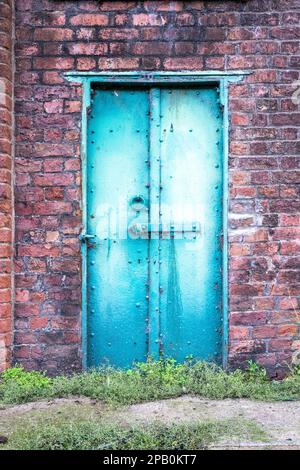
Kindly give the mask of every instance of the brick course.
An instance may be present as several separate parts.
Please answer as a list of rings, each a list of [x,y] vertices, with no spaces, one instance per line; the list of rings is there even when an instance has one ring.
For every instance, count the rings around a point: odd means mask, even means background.
[[[191,1],[100,2],[92,1],[16,0],[16,72],[15,76],[16,148],[16,243],[15,276],[16,291],[14,359],[29,368],[46,368],[52,372],[80,369],[80,299],[81,291],[80,254],[78,236],[81,226],[81,176],[80,161],[81,87],[66,81],[63,76],[64,71],[139,70],[248,70],[252,72],[243,82],[229,86],[230,130],[229,275],[230,337],[229,360],[232,366],[240,365],[250,358],[268,367],[272,375],[278,374],[300,346],[299,335],[299,262],[300,258],[299,199],[300,165],[298,136],[300,120],[299,106],[292,102],[291,96],[295,89],[293,82],[299,79],[300,0]],[[8,122],[3,152],[6,169],[0,177],[10,179],[10,128],[10,117],[7,113]],[[4,275],[1,286],[8,299],[2,305],[9,311],[10,279],[9,275]],[[10,249],[5,239],[1,248],[9,264]],[[10,56],[10,41],[6,47],[0,47],[0,53]],[[10,330],[9,319],[5,329]]]

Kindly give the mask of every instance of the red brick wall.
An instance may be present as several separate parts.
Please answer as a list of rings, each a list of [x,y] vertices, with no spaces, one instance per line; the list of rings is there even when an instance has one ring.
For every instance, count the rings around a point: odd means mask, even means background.
[[[13,24],[12,17],[13,13],[11,0],[2,0],[0,3],[0,372],[10,364],[11,358],[12,332],[12,287],[13,283],[12,274],[12,247],[13,233],[12,172],[12,95],[13,91],[12,78],[12,30]]]
[[[293,351],[300,347],[299,332],[299,174],[299,142],[297,138],[300,115],[298,105],[292,103],[293,82],[299,78],[300,0],[194,1],[97,2],[93,1],[16,0],[16,226],[16,281],[15,360],[29,366],[55,371],[80,367],[80,305],[81,285],[78,235],[81,221],[80,204],[80,129],[81,88],[64,80],[63,72],[72,70],[89,71],[114,70],[249,70],[253,72],[243,82],[230,86],[230,208],[229,221],[230,363],[237,365],[250,358],[268,366],[272,373],[292,357]]]

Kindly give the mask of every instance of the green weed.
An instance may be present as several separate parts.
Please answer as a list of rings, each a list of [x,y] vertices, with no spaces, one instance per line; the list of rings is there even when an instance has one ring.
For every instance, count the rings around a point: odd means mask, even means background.
[[[208,445],[219,441],[223,438],[243,438],[247,440],[267,441],[264,431],[251,421],[227,419],[229,420],[201,422],[191,425],[165,425],[158,423],[153,423],[147,426],[134,426],[128,427],[100,422],[80,421],[75,421],[38,424],[14,431],[4,449],[25,450],[101,450],[105,449],[118,450],[135,450],[144,449],[159,450],[202,449]]]
[[[43,372],[33,371],[26,372],[22,366],[17,366],[6,370],[1,374],[0,389],[0,401],[3,396],[5,401],[15,403],[19,403],[28,401],[32,401],[50,393],[52,383],[51,379]]]
[[[200,361],[194,363],[191,359],[181,365],[172,359],[162,359],[156,362],[150,359],[145,363],[139,363],[129,370],[122,370],[111,368],[100,368],[69,376],[59,376],[51,378],[40,372],[27,372],[21,367],[15,367],[4,372],[0,377],[0,403],[22,403],[35,400],[73,396],[84,396],[94,398],[115,405],[127,405],[142,402],[178,396],[188,393],[211,399],[236,398],[246,398],[264,400],[287,400],[300,399],[300,377],[299,370],[295,369],[287,379],[280,381],[270,381],[264,369],[251,362],[246,370],[225,371],[216,365]]]

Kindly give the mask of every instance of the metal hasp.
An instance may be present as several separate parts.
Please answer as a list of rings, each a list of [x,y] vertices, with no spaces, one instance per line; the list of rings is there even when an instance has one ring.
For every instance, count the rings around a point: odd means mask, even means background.
[[[223,196],[223,120],[218,83],[208,83],[204,85],[197,83],[192,86],[159,84],[126,87],[116,84],[104,88],[101,84],[93,89],[87,121],[87,197],[86,230],[88,234],[95,234],[97,242],[87,246],[86,270],[87,274],[87,361],[89,366],[111,364],[120,367],[130,367],[134,361],[145,361],[148,355],[157,358],[162,354],[182,361],[189,356],[222,363],[222,336]],[[84,242],[90,235],[83,235]]]
[[[177,236],[177,239],[180,235],[184,238],[187,238],[192,235],[194,239],[200,232],[200,226],[199,222],[191,223],[187,223],[189,224],[183,222],[175,224],[170,222],[165,225],[161,223],[155,224],[136,222],[134,219],[133,222],[128,227],[128,231],[131,236],[135,238],[148,238],[154,239],[155,237],[164,239]]]
[[[84,233],[86,232],[82,232],[79,236],[79,238],[82,243],[86,243],[87,241],[92,240],[95,238],[95,235]]]

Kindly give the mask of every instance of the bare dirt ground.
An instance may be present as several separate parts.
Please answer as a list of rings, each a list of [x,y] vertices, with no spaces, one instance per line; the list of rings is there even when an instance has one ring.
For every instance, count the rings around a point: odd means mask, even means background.
[[[213,421],[220,421],[230,419],[244,420],[253,423],[264,431],[266,438],[255,441],[249,441],[241,428],[241,436],[235,438],[224,436],[221,441],[209,447],[216,449],[295,449],[300,450],[300,401],[282,402],[266,402],[252,401],[243,399],[209,400],[191,396],[184,396],[179,398],[139,404],[119,409],[112,409],[100,402],[81,397],[69,399],[57,399],[50,401],[44,401],[15,406],[8,406],[0,409],[0,435],[8,436],[20,426],[45,418],[49,420],[52,416],[63,415],[66,419],[70,416],[78,418],[102,419],[125,425],[146,425],[151,422],[156,421],[168,424],[177,423],[189,423]]]

